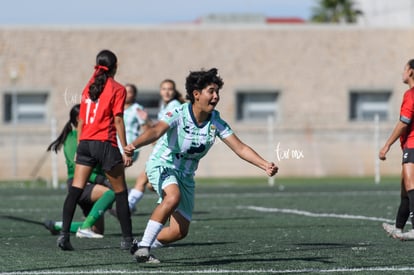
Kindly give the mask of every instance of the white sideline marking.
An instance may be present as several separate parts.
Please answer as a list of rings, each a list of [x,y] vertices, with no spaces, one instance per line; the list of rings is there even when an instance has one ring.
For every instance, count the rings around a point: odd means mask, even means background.
[[[367,220],[372,221],[393,222],[393,220],[382,218],[374,217],[370,217],[359,215],[340,214],[322,213],[314,213],[307,211],[305,211],[294,209],[269,208],[253,206],[240,206],[237,208],[253,210],[260,212],[270,212],[277,213],[292,214],[305,216],[312,217],[318,217],[333,218],[346,219]]]
[[[49,275],[54,274],[61,275],[72,274],[76,272],[76,274],[213,274],[211,273],[219,274],[223,273],[227,274],[231,273],[240,274],[273,274],[304,273],[342,273],[347,272],[351,273],[360,272],[370,272],[377,271],[375,272],[386,271],[399,272],[414,271],[414,267],[369,267],[365,268],[344,268],[322,269],[301,269],[277,270],[273,269],[265,270],[260,269],[256,270],[222,270],[218,269],[200,270],[173,271],[153,270],[138,271],[118,270],[101,270],[81,271],[36,271],[2,272],[0,274],[3,275]]]

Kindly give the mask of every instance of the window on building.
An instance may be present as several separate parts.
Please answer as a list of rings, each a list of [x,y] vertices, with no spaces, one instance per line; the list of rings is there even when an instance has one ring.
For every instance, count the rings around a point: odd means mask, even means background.
[[[355,91],[350,92],[350,121],[373,121],[378,114],[379,120],[384,121],[389,119],[390,109],[390,105],[391,91],[377,91],[373,92],[361,91],[363,92]]]
[[[239,121],[267,121],[268,116],[272,116],[275,120],[278,118],[279,112],[278,102],[279,92],[275,91],[251,90],[253,91],[240,91],[236,93],[237,119]]]
[[[4,101],[3,99],[4,107],[4,122],[9,123],[45,123],[47,119],[47,109],[48,92],[21,92],[19,91],[14,93],[10,92],[4,93]]]
[[[150,119],[155,121],[157,118],[159,110],[160,98],[159,91],[157,90],[152,91],[148,90],[145,91],[139,90],[137,97],[137,102],[144,107],[148,114]]]

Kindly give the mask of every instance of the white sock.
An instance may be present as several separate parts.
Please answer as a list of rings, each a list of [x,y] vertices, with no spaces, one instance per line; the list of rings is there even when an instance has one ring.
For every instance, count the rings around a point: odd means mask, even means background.
[[[157,236],[162,229],[163,228],[163,224],[160,223],[152,220],[149,220],[148,222],[141,241],[138,246],[151,247],[154,242],[155,241]]]
[[[132,188],[129,193],[128,198],[128,202],[130,210],[136,209],[135,208],[136,204],[140,201],[144,194],[144,193],[136,189]]]
[[[156,239],[155,240],[151,246],[151,249],[160,248],[164,246],[164,244],[163,244]]]

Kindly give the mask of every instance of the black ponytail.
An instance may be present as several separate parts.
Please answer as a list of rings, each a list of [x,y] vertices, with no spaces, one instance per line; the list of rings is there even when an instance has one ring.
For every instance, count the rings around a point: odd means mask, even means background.
[[[57,139],[50,144],[47,149],[47,151],[51,151],[52,150],[56,152],[57,153],[58,151],[64,143],[65,140],[68,135],[72,130],[72,125],[76,128],[78,123],[77,120],[79,113],[80,108],[80,104],[78,104],[73,106],[70,112],[70,118],[68,122],[65,125]]]
[[[96,64],[95,68],[94,81],[89,87],[89,96],[92,101],[97,101],[100,96],[104,88],[108,78],[114,76],[116,72],[117,66],[117,59],[116,55],[112,52],[108,50],[103,50],[99,52],[96,58]]]
[[[89,96],[92,101],[96,101],[99,97],[102,92],[105,85],[108,77],[105,72],[101,74],[96,76],[94,81],[89,87]]]

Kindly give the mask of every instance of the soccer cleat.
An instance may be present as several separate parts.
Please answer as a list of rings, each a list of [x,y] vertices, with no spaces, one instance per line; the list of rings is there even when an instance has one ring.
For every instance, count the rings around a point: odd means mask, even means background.
[[[398,240],[399,239],[403,241],[413,241],[414,239],[414,229],[411,230],[403,233],[402,233],[398,236]]]
[[[142,247],[138,246],[136,251],[133,253],[134,257],[137,261],[138,262],[146,263],[149,260],[150,256],[149,251],[149,247]]]
[[[46,220],[45,222],[44,220],[44,225],[47,230],[49,230],[52,235],[58,235],[60,232],[60,230],[55,229],[54,224],[55,226],[55,222],[52,220]]]
[[[132,237],[127,237],[125,238],[121,241],[121,242],[120,246],[121,250],[131,250],[132,248],[133,242]]]
[[[138,262],[154,264],[159,264],[160,262],[160,260],[153,255],[149,253],[150,248],[148,247],[140,247],[139,245],[139,241],[136,239],[134,239],[131,246],[130,251],[131,254],[134,255],[134,256],[137,261]]]
[[[159,264],[161,263],[159,259],[154,256],[155,255],[150,254],[147,260],[146,262],[145,260],[145,263],[154,264]]]
[[[69,235],[62,234],[58,237],[57,242],[57,246],[63,250],[66,251],[71,251],[75,249],[71,246]]]
[[[400,238],[402,234],[402,230],[398,228],[395,227],[395,225],[392,225],[387,223],[383,223],[382,225],[384,230],[386,231],[388,236],[396,239],[400,239]]]
[[[87,228],[83,229],[79,228],[78,229],[76,233],[76,237],[81,238],[89,238],[94,239],[103,238],[104,236],[100,234],[96,233],[91,230],[91,228]]]
[[[133,255],[138,249],[138,244],[140,242],[136,239],[134,239],[131,244],[130,249],[130,253]]]

